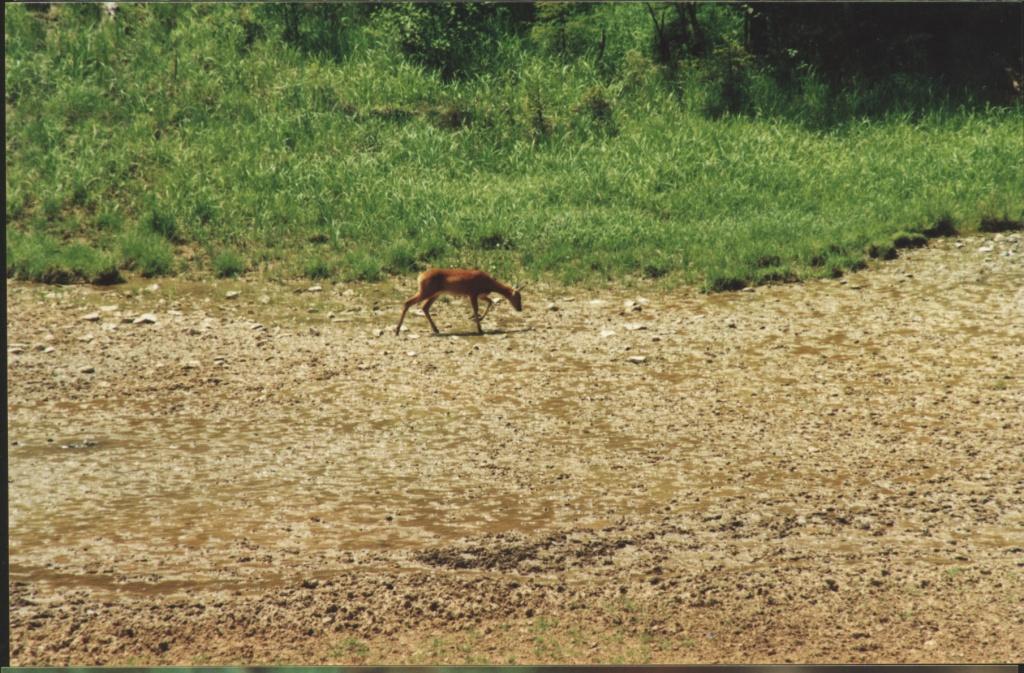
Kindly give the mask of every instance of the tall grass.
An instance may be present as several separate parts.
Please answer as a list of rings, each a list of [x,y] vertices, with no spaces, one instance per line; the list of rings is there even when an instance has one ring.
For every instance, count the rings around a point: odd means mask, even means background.
[[[969,231],[985,218],[1024,219],[1022,109],[941,106],[869,116],[856,113],[872,92],[823,93],[810,71],[794,90],[783,91],[754,69],[742,75],[740,112],[721,102],[721,80],[707,75],[722,64],[694,63],[670,73],[646,57],[650,36],[642,6],[603,6],[612,40],[600,63],[591,50],[552,55],[542,35],[507,35],[491,49],[489,70],[450,80],[404,56],[385,12],[348,37],[345,58],[327,58],[295,48],[270,29],[252,39],[259,6],[126,5],[113,22],[102,21],[97,6],[52,5],[48,16],[9,6],[5,20],[6,61],[8,273],[30,251],[18,236],[44,236],[63,245],[86,245],[146,274],[172,273],[174,250],[205,248],[214,273],[236,271],[218,252],[229,249],[240,259],[279,259],[293,276],[374,279],[431,265],[482,265],[509,276],[550,274],[567,282],[630,276],[669,277],[719,290],[753,283],[839,274],[885,252],[900,235],[923,232],[944,216]]]

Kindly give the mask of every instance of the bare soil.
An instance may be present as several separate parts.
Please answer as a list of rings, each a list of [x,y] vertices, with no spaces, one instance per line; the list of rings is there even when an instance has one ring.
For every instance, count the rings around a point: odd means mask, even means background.
[[[522,314],[501,303],[488,318],[486,336],[474,336],[466,302],[437,302],[433,313],[445,336],[433,337],[422,315],[410,313],[401,337],[390,332],[415,280],[376,285],[307,287],[254,282],[137,281],[110,289],[7,283],[11,648],[14,665],[291,663],[798,662],[1010,662],[1024,660],[1024,295],[1024,236],[942,240],[846,278],[715,295],[632,286],[597,291],[542,286],[526,290]],[[131,322],[149,312],[156,322]]]

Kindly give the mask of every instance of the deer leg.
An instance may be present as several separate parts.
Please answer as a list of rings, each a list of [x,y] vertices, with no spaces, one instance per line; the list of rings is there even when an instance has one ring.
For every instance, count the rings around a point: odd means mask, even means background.
[[[422,300],[420,293],[417,294],[405,302],[401,316],[395,330],[395,334],[398,335],[408,309]]]
[[[422,310],[430,325],[432,329],[435,334],[439,334],[439,330],[434,323],[430,315],[429,310],[434,301],[437,299],[438,295],[434,295],[428,299],[423,305]]]
[[[488,304],[484,312],[480,317],[481,321],[486,317],[491,309],[495,304],[494,300],[493,300],[487,295],[483,295],[482,297]]]
[[[473,311],[473,319],[476,324],[477,328],[479,334],[484,334],[481,326],[481,321],[482,319],[479,314],[478,299],[478,295],[470,295],[470,300],[472,305]]]

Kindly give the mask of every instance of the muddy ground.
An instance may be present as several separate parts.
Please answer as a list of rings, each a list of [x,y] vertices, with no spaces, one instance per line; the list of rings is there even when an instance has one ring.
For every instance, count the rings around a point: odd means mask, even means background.
[[[707,296],[691,290],[530,288],[519,315],[502,303],[490,314],[485,337],[472,335],[466,302],[437,302],[433,313],[445,336],[433,338],[422,315],[410,313],[402,337],[389,333],[415,280],[376,285],[309,287],[240,281],[142,281],[105,289],[7,283],[11,648],[15,665],[291,663],[766,662],[1010,662],[1024,660],[1024,298],[1024,234],[943,241],[846,278]]]

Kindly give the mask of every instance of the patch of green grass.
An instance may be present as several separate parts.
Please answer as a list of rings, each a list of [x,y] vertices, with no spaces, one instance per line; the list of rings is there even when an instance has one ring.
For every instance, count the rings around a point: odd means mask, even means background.
[[[229,249],[224,249],[214,256],[212,262],[214,271],[217,276],[223,278],[234,277],[243,273],[246,271],[246,263],[244,258],[237,251]]]
[[[329,655],[333,658],[348,660],[353,660],[357,662],[363,662],[370,652],[370,648],[368,644],[354,637],[347,637],[330,650]]]
[[[610,36],[603,66],[582,46],[555,54],[550,40],[509,33],[496,36],[486,64],[474,64],[473,76],[447,79],[403,53],[385,11],[345,27],[345,58],[327,59],[290,44],[258,5],[148,5],[126,4],[117,22],[98,22],[95,12],[54,4],[46,21],[17,4],[5,13],[7,107],[8,227],[61,240],[82,239],[94,248],[121,254],[127,267],[154,276],[184,269],[171,244],[190,243],[208,250],[243,249],[255,266],[275,275],[373,281],[387,274],[411,275],[426,265],[479,265],[503,276],[549,276],[570,284],[646,278],[722,291],[756,284],[841,275],[929,236],[1020,228],[1024,215],[1024,167],[1019,159],[1024,107],[953,107],[938,100],[931,108],[908,110],[896,100],[890,112],[859,116],[869,92],[852,89],[832,93],[810,75],[788,94],[737,54],[721,52],[712,63],[684,63],[672,74],[651,60],[651,22],[644,7],[611,3],[592,9]],[[739,78],[723,90],[722,71]],[[580,17],[582,36],[595,26]]]
[[[44,234],[24,234],[14,231],[8,231],[6,242],[6,276],[22,280],[61,284],[80,282],[107,284],[123,282],[115,261],[111,256],[83,243],[63,243]]]
[[[146,277],[164,276],[169,275],[174,271],[175,260],[173,247],[161,236],[147,229],[137,228],[124,233],[120,238],[120,251],[123,268],[135,271]]]
[[[305,277],[316,280],[332,278],[337,271],[337,264],[333,259],[317,254],[306,259],[302,265],[302,272]]]
[[[342,264],[342,276],[347,281],[356,280],[372,282],[380,280],[384,275],[381,262],[375,257],[362,251],[354,251],[345,255]]]

